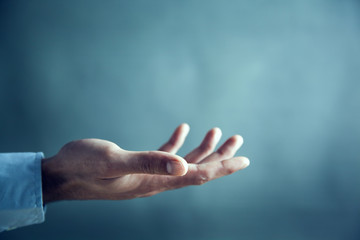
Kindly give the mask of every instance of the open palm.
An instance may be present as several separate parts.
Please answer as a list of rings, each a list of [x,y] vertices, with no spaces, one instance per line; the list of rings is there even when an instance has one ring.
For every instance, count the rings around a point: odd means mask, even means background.
[[[192,185],[200,185],[209,181],[235,172],[248,166],[250,161],[245,157],[234,157],[237,150],[241,147],[243,140],[241,136],[235,135],[231,137],[214,152],[215,148],[221,137],[221,129],[213,128],[208,132],[200,145],[183,158],[175,155],[182,145],[189,131],[189,125],[182,124],[176,128],[170,140],[156,151],[127,151],[122,149],[114,143],[99,139],[85,139],[69,142],[53,157],[43,160],[43,186],[44,202],[69,199],[127,199],[150,196],[160,192]]]

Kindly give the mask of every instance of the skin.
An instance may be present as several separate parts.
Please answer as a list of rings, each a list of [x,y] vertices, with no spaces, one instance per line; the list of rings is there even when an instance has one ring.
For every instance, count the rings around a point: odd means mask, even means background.
[[[249,165],[249,160],[245,157],[234,157],[237,150],[241,147],[243,140],[241,136],[235,135],[231,137],[214,152],[215,148],[221,137],[221,131],[218,127],[208,131],[201,144],[183,158],[175,154],[184,143],[190,129],[187,124],[181,124],[176,129],[169,140],[156,151],[127,151],[121,148],[114,143],[99,139],[83,139],[70,142],[63,146],[55,156],[42,160],[42,169],[43,199],[44,204],[61,200],[81,200],[100,199],[119,200],[150,196],[165,191],[192,185],[201,185],[214,179],[228,175],[245,168]]]

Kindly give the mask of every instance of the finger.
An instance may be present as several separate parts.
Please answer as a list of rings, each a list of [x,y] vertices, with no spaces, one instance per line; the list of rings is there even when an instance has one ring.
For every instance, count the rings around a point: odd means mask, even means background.
[[[187,135],[188,135],[190,128],[188,124],[184,123],[180,125],[179,125],[174,132],[168,142],[159,148],[159,151],[163,151],[168,152],[174,154],[180,149],[184,142]]]
[[[185,156],[186,161],[190,163],[197,163],[199,162],[213,152],[222,135],[221,130],[218,128],[214,128],[209,131],[208,132],[200,145],[195,149],[191,152]]]
[[[190,185],[201,185],[207,182],[224,176],[229,175],[239,170],[246,168],[250,163],[248,158],[244,157],[237,157],[229,159],[220,161],[216,161],[203,164],[189,164],[188,172],[185,176],[179,177],[172,179],[172,183],[171,183],[174,188],[178,188]]]
[[[159,151],[152,151],[134,152],[128,151],[127,153],[123,153],[122,160],[118,162],[115,168],[122,172],[124,174],[137,174],[135,173],[168,175],[179,176],[185,175],[188,169],[188,164],[184,159],[179,156],[165,152]]]
[[[200,162],[201,164],[215,161],[219,161],[231,158],[235,155],[238,149],[242,146],[243,142],[243,138],[239,135],[235,135],[231,137],[219,148],[219,149]]]

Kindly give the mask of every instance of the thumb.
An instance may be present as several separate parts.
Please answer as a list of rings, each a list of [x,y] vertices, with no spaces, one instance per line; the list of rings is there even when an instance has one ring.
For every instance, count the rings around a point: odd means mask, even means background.
[[[126,163],[125,162],[126,168],[129,173],[136,173],[153,174],[168,175],[181,176],[186,174],[188,170],[188,164],[182,157],[172,154],[166,152],[158,151],[143,151],[139,152],[128,152],[128,157]]]

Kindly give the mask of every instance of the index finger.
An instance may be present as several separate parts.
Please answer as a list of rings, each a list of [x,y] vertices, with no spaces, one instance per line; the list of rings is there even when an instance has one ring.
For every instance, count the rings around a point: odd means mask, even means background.
[[[187,135],[188,135],[190,128],[188,124],[184,123],[180,125],[179,125],[173,133],[169,140],[163,145],[159,148],[159,151],[163,151],[168,152],[174,154],[180,149],[184,142]]]

